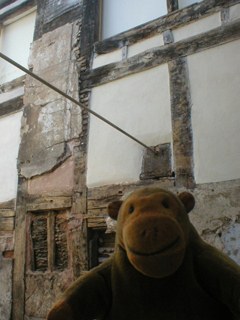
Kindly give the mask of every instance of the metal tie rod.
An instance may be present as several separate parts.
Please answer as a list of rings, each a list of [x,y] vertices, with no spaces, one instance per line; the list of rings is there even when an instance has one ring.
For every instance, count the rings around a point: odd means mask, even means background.
[[[108,120],[92,110],[87,107],[83,104],[76,100],[48,82],[43,79],[24,67],[8,57],[0,52],[0,57],[16,67],[29,75],[45,85],[58,93],[75,104],[86,110],[93,115],[101,120],[128,137],[142,146],[146,148],[155,154],[157,153],[154,150],[125,131]]]

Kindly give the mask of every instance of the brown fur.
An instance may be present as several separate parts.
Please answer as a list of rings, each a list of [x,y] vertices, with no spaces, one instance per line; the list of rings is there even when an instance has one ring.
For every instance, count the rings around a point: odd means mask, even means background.
[[[194,197],[186,191],[178,196],[166,190],[158,188],[145,188],[133,193],[123,202],[119,201],[109,204],[108,211],[111,217],[118,220],[115,253],[107,262],[92,270],[86,275],[78,280],[65,292],[60,301],[53,307],[48,316],[47,320],[90,320],[95,319],[118,320],[181,320],[240,319],[240,267],[220,251],[203,242],[190,222],[187,213],[191,211],[194,206]],[[67,303],[64,308],[63,300]],[[63,318],[64,311],[67,316]]]

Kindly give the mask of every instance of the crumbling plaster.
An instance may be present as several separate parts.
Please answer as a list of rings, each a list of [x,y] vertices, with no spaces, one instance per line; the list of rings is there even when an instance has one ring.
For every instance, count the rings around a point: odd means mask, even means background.
[[[27,75],[25,85],[24,108],[21,132],[21,143],[18,161],[20,175],[29,178],[49,172],[50,172],[70,157],[71,151],[67,142],[79,136],[82,126],[81,111],[79,107],[68,101],[52,90]],[[29,65],[33,72],[74,98],[78,100],[79,91],[78,88],[78,66],[72,53],[73,45],[76,35],[72,24],[68,24],[51,32],[44,34],[42,38],[32,43],[30,52]]]

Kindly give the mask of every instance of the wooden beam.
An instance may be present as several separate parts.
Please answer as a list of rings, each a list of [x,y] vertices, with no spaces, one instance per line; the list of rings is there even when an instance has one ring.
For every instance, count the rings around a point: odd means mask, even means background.
[[[0,218],[2,218],[15,217],[15,211],[12,209],[0,209]]]
[[[0,218],[0,231],[13,231],[14,229],[14,218],[12,217],[8,217],[6,218]]]
[[[54,212],[50,212],[48,213],[47,226],[47,234],[48,252],[48,269],[49,271],[53,271],[55,263],[55,216]]]
[[[228,25],[224,25],[207,32],[175,43],[171,43],[168,45],[155,48],[146,51],[128,59],[117,63],[113,63],[87,72],[86,75],[82,76],[82,80],[81,87],[86,89],[93,87],[130,75],[147,70],[162,64],[208,49],[220,45],[239,39],[240,39],[240,23],[239,22],[232,23]]]
[[[16,212],[15,225],[15,234],[14,257],[13,282],[13,301],[12,316],[12,320],[24,320],[25,295],[25,274],[26,252],[26,203],[27,181],[23,178],[19,178],[18,185],[18,191]]]
[[[179,6],[178,4],[178,0],[167,0],[167,5],[168,13],[171,13],[177,10],[178,10]]]
[[[131,45],[138,42],[151,37],[156,34],[162,33],[164,31],[170,29],[174,29],[192,22],[219,11],[222,7],[232,5],[240,2],[240,0],[205,0],[192,6],[179,10],[155,20],[142,25],[123,33],[114,36],[108,39],[103,40],[98,42],[94,44],[94,50],[96,54],[101,54],[108,53],[124,46],[125,45]]]
[[[177,187],[183,187],[188,188],[194,186],[193,171],[193,145],[191,121],[191,104],[189,79],[186,58],[180,58],[180,59],[171,61],[168,66],[169,66],[170,83],[171,107],[172,130],[173,134],[173,151],[175,179],[175,183]]]
[[[27,204],[27,211],[46,211],[51,210],[66,209],[71,207],[72,205],[72,201],[71,197],[41,197],[43,198],[38,198]]]

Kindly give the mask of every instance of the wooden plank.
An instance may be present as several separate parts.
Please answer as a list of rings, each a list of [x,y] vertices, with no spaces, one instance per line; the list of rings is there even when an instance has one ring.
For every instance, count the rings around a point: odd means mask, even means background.
[[[178,10],[179,6],[178,5],[178,0],[167,0],[167,5],[168,13],[171,13],[177,10]]]
[[[46,197],[44,198],[40,198],[35,200],[34,199],[32,203],[28,203],[27,206],[27,211],[46,211],[51,210],[66,209],[71,207],[72,205],[72,201],[71,197]]]
[[[14,229],[14,218],[12,217],[8,217],[10,218],[0,218],[0,231],[13,231]]]
[[[55,263],[55,216],[54,212],[50,212],[48,213],[47,226],[47,234],[48,252],[48,270],[51,271],[53,270]]]
[[[15,211],[11,209],[0,209],[0,218],[14,217],[15,215]]]
[[[4,202],[0,203],[0,209],[14,209],[15,207],[15,199],[11,199],[11,200]]]
[[[192,105],[190,95],[190,88],[188,71],[186,58],[180,58],[180,59],[169,62],[170,85],[171,105],[171,114],[173,138],[173,151],[175,179],[177,187],[183,186],[187,188],[190,188],[195,186],[194,182],[192,165],[193,161],[193,143],[192,138],[191,115],[191,107]]]
[[[213,13],[219,11],[220,7],[232,5],[240,2],[239,0],[206,0],[189,7],[179,10],[155,20],[139,26],[126,32],[117,35],[105,40],[95,43],[94,46],[95,53],[100,54],[108,53],[124,46],[125,44],[130,45],[151,37],[157,33],[161,33],[168,29],[172,29],[180,27],[209,15]]]
[[[126,184],[110,185],[92,188],[88,188],[88,203],[91,203],[95,205],[93,206],[97,206],[97,203],[101,204],[103,202],[108,202],[108,203],[113,200],[118,200],[120,199],[127,194],[135,190],[143,187],[152,186],[152,187],[156,186],[164,188],[173,188],[174,186],[174,178],[164,178],[160,180],[151,180],[141,181],[134,183]]]
[[[8,101],[1,104],[0,105],[0,116],[2,116],[13,113],[14,112],[20,111],[23,107],[23,95],[22,97],[18,97]]]
[[[239,39],[240,39],[240,23],[238,21],[233,23],[216,28],[210,31],[175,43],[171,43],[168,45],[155,48],[146,51],[128,59],[117,63],[113,63],[87,72],[86,75],[82,76],[81,88],[89,88],[104,84],[117,79],[153,68],[160,65],[198,52]]]

